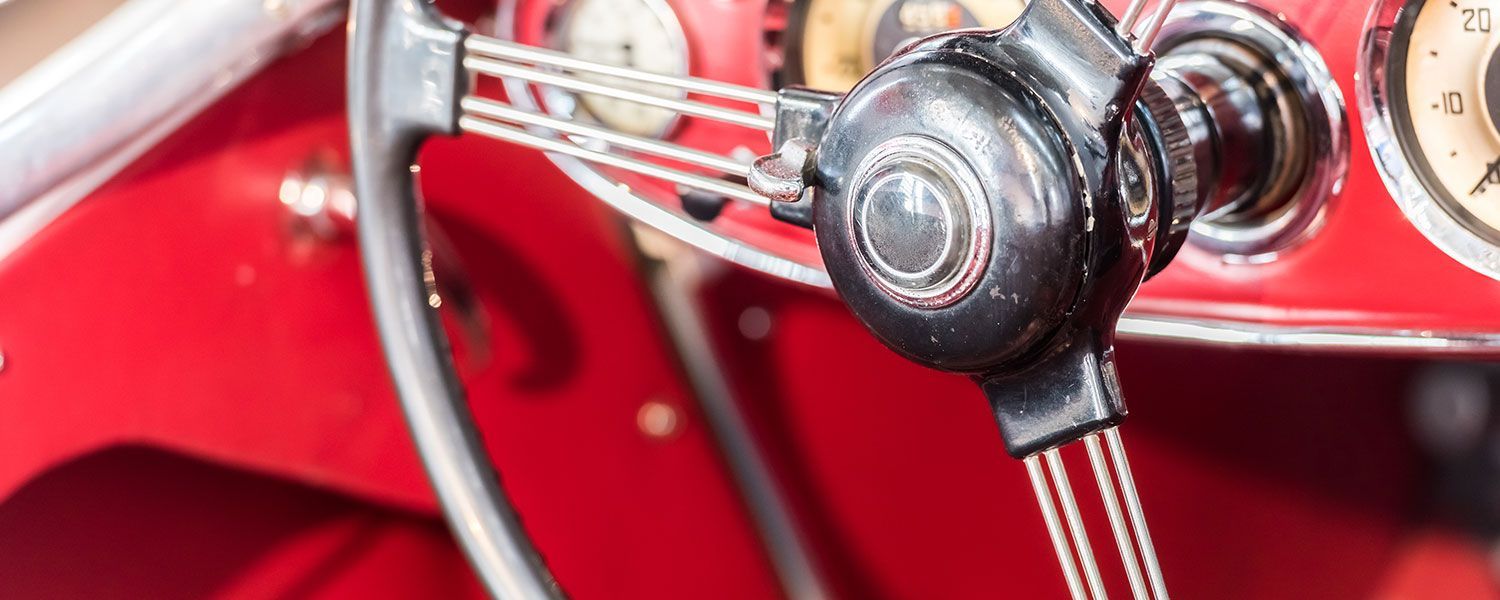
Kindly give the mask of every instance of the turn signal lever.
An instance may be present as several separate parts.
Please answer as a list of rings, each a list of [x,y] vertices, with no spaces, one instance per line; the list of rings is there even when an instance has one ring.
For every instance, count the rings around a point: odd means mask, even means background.
[[[1008,452],[1025,462],[1073,598],[1105,598],[1105,589],[1058,449],[1084,441],[1135,599],[1168,597],[1118,431],[1125,414],[1112,346],[1119,315],[1145,278],[1165,267],[1185,242],[1193,222],[1223,215],[1278,214],[1319,171],[1305,162],[1309,149],[1339,138],[1319,111],[1327,112],[1273,21],[1238,8],[1224,9],[1234,25],[1204,30],[1217,41],[1174,40],[1184,51],[1153,72],[1151,48],[1175,1],[1163,0],[1138,28],[1147,0],[1135,0],[1120,22],[1090,0],[1033,0],[1014,24],[1000,31],[962,31],[925,38],[899,50],[845,95],[792,88],[775,93],[700,79],[647,73],[475,35],[437,18],[419,0],[357,1],[351,49],[373,55],[351,57],[351,115],[359,196],[376,207],[361,214],[368,277],[392,367],[419,447],[471,557],[492,586],[551,586],[509,512],[488,520],[466,516],[484,503],[506,506],[495,482],[472,475],[447,477],[452,455],[481,453],[445,438],[431,423],[455,420],[452,376],[434,320],[420,317],[424,280],[411,223],[410,160],[425,134],[468,132],[586,160],[735,200],[766,205],[777,219],[813,229],[830,279],[855,316],[884,344],[916,363],[970,376],[988,397]],[[605,96],[771,133],[775,153],[745,164],[717,155],[468,94],[467,80],[476,74]],[[1241,160],[1271,160],[1266,169],[1244,169]],[[396,182],[407,187],[398,198],[380,192]],[[444,381],[425,381],[422,371],[441,369]]]

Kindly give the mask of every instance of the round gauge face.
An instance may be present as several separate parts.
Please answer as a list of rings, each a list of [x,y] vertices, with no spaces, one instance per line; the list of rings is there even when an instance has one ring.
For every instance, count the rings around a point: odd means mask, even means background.
[[[908,43],[927,36],[955,29],[980,27],[999,28],[1009,25],[1025,8],[1026,0],[800,0],[793,12],[792,41],[797,51],[791,53],[791,71],[796,82],[815,88],[836,91],[848,90],[880,62]]]
[[[1404,7],[1393,31],[1389,78],[1391,117],[1401,146],[1422,184],[1447,213],[1470,230],[1493,243],[1500,244],[1500,104],[1500,22],[1500,0],[1419,0]]]
[[[663,0],[572,0],[563,7],[557,31],[552,32],[553,45],[563,51],[587,60],[630,67],[659,74],[686,75],[688,64],[685,37],[676,16]],[[585,94],[576,96],[581,111],[608,127],[626,133],[653,137],[664,136],[676,118],[673,112],[628,101]],[[660,90],[649,84],[626,84],[632,88],[660,95],[672,95],[672,89]],[[553,97],[548,107],[559,111],[560,100]],[[588,76],[595,80],[609,79],[603,76]]]

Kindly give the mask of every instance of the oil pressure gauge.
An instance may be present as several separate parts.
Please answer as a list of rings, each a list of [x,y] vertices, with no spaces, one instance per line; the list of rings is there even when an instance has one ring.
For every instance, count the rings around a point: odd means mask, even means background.
[[[1500,0],[1386,0],[1377,3],[1371,16],[1361,63],[1361,100],[1368,139],[1384,178],[1406,215],[1435,244],[1462,263],[1500,280],[1500,126],[1500,35],[1495,18],[1500,12]]]
[[[789,40],[785,68],[790,82],[831,91],[846,91],[881,61],[909,42],[938,33],[955,29],[981,27],[998,29],[1009,25],[1025,8],[1027,0],[798,0],[792,7],[788,27]]]

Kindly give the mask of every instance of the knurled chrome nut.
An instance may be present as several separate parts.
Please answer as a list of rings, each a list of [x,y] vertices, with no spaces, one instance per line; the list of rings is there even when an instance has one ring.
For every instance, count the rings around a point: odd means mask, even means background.
[[[1156,71],[1143,89],[1140,98],[1146,109],[1153,117],[1167,153],[1165,160],[1170,171],[1171,199],[1175,217],[1183,221],[1162,225],[1169,230],[1175,230],[1179,227],[1186,228],[1199,208],[1199,187],[1198,166],[1189,132],[1173,99],[1162,87],[1162,80],[1170,80],[1170,76]]]

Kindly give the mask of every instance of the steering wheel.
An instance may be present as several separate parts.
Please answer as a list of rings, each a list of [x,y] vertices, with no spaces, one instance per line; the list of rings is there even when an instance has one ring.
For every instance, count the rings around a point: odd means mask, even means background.
[[[786,227],[812,229],[821,261],[779,255],[682,212],[625,194],[600,196],[630,216],[702,249],[794,280],[829,283],[876,339],[919,364],[971,377],[989,400],[1009,454],[1024,461],[1067,586],[1074,598],[1104,598],[1103,584],[1059,450],[1082,440],[1135,598],[1166,598],[1166,588],[1117,427],[1127,416],[1114,365],[1115,324],[1140,283],[1169,264],[1196,219],[1263,203],[1267,188],[1295,194],[1287,179],[1327,177],[1281,160],[1339,140],[1305,71],[1318,67],[1286,56],[1274,17],[1235,14],[1262,36],[1224,44],[1181,44],[1191,56],[1159,64],[1151,50],[1175,2],[1164,0],[1148,16],[1144,0],[1135,1],[1118,19],[1091,0],[1035,0],[1003,31],[956,31],[909,43],[844,95],[794,87],[773,92],[696,78],[648,73],[484,36],[442,16],[423,0],[353,0],[351,11],[348,106],[364,270],[384,351],[412,435],[450,525],[488,591],[500,598],[552,598],[564,596],[524,531],[475,429],[436,309],[440,306],[413,176],[416,151],[428,136],[474,134],[566,156],[630,176],[664,181],[746,210],[762,210]],[[773,152],[750,163],[476,95],[470,81],[479,76],[606,97],[769,134]],[[1267,172],[1234,168],[1224,140],[1260,143],[1279,161]],[[1225,89],[1251,90],[1232,111],[1216,105]]]

